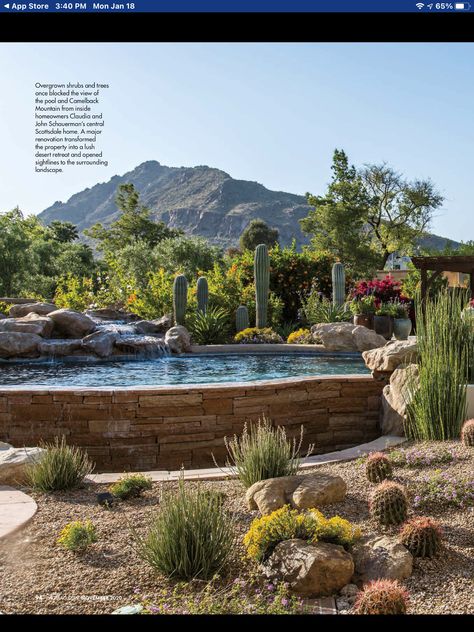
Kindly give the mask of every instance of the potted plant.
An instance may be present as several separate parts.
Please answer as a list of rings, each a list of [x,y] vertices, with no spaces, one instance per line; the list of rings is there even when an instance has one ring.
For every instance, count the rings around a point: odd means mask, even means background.
[[[398,302],[393,303],[393,315],[394,319],[393,324],[393,331],[394,335],[397,340],[407,340],[412,328],[412,323],[409,314],[409,304]]]
[[[381,302],[375,312],[374,321],[374,326],[375,332],[381,335],[387,340],[391,339],[393,332],[393,314],[394,312],[393,303],[385,303]]]
[[[376,309],[375,302],[375,297],[372,295],[367,295],[359,299],[355,299],[350,302],[350,308],[353,315],[353,321],[354,325],[359,325],[364,326],[370,329],[374,329],[374,314]]]
[[[473,331],[474,329],[474,299],[471,299],[468,304],[463,310],[461,315],[464,321],[468,322],[471,324]]]

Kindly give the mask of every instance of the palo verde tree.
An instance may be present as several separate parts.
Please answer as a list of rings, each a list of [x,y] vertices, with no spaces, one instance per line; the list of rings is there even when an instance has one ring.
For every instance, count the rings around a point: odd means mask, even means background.
[[[264,244],[269,248],[273,247],[278,243],[279,233],[278,229],[270,227],[264,220],[256,218],[256,219],[251,220],[242,233],[240,239],[240,246],[242,250],[249,250],[254,251],[257,245]]]

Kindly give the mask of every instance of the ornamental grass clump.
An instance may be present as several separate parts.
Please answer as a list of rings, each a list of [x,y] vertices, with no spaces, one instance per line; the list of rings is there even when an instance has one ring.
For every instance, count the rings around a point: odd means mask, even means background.
[[[397,483],[389,481],[385,481],[378,485],[372,493],[369,504],[370,513],[381,525],[394,525],[403,523],[407,517],[408,505],[408,501],[405,489]]]
[[[474,419],[470,419],[464,423],[461,433],[461,438],[464,445],[468,447],[474,447]]]
[[[379,483],[386,479],[391,477],[392,473],[392,466],[388,457],[384,454],[380,452],[374,452],[376,453],[371,453],[366,461],[365,466],[366,476],[371,483]]]
[[[84,551],[89,545],[97,541],[96,529],[90,520],[84,521],[86,522],[76,521],[67,524],[62,530],[58,538],[57,543],[61,546],[71,551],[76,552]]]
[[[38,491],[49,492],[72,489],[78,487],[83,481],[94,469],[94,465],[89,459],[88,455],[77,447],[67,445],[64,436],[59,440],[57,436],[53,444],[42,444],[41,447],[45,450],[40,459],[26,468],[26,478],[27,484]]]
[[[285,428],[280,426],[273,427],[270,421],[264,416],[255,424],[245,425],[241,437],[234,435],[233,439],[224,438],[229,457],[226,464],[240,480],[243,485],[247,488],[259,481],[278,477],[295,475],[299,469],[300,461],[299,455],[303,439],[303,427],[302,425],[298,443],[295,438],[291,441],[287,439]],[[307,452],[307,457],[312,451],[314,446],[310,445]]]
[[[145,491],[152,489],[152,479],[141,474],[131,474],[123,477],[109,487],[110,493],[122,500],[126,500],[132,498],[140,496]]]
[[[188,319],[188,326],[193,342],[200,345],[218,344],[225,343],[228,339],[230,328],[230,321],[229,314],[224,308],[213,307],[203,311],[200,310]]]
[[[358,595],[355,603],[353,613],[359,615],[395,615],[406,614],[409,600],[409,596],[406,590],[395,580],[385,579],[369,582]]]
[[[176,492],[167,492],[163,498],[159,511],[155,514],[147,534],[143,538],[134,533],[138,553],[152,568],[168,577],[188,580],[197,579],[208,580],[225,567],[235,547],[236,542],[233,518],[227,512],[219,495],[209,493],[201,487],[189,488],[181,478]]]
[[[310,509],[302,513],[286,505],[268,515],[255,519],[251,525],[243,540],[248,556],[258,562],[262,562],[268,558],[279,543],[291,539],[301,539],[313,544],[319,541],[340,545],[348,550],[360,536],[360,530],[348,521],[338,516],[327,519],[318,509]]]
[[[460,316],[465,302],[465,292],[440,291],[434,298],[426,298],[423,308],[419,296],[416,301],[417,325],[417,340],[419,359],[419,378],[413,377],[408,386],[411,402],[407,407],[406,435],[416,440],[442,440],[455,439],[459,437],[466,410],[466,386],[468,381],[469,365],[472,364],[473,334],[468,323]]]
[[[428,517],[416,517],[406,522],[403,526],[400,533],[400,541],[410,552],[414,557],[429,558],[436,556],[440,551],[442,540],[442,530],[436,521]]]

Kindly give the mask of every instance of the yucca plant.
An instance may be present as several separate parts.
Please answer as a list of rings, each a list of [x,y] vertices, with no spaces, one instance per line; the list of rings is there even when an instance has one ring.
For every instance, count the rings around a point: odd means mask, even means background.
[[[181,477],[177,492],[167,491],[162,500],[159,511],[154,516],[148,532],[143,538],[133,533],[139,555],[154,569],[169,577],[190,580],[196,578],[204,580],[210,579],[226,565],[236,545],[235,525],[233,519],[224,507],[222,497],[201,487],[189,488]]]
[[[89,459],[88,454],[76,447],[67,445],[63,435],[60,440],[57,436],[52,444],[40,444],[45,451],[40,460],[27,466],[26,471],[26,480],[28,485],[37,490],[44,492],[73,489],[81,484],[86,476],[93,471],[94,465]]]
[[[229,457],[226,465],[232,469],[244,486],[248,488],[256,482],[271,478],[293,475],[297,473],[300,463],[300,452],[303,439],[303,426],[301,426],[299,441],[287,439],[285,428],[280,426],[273,427],[270,420],[263,416],[256,424],[252,424],[250,428],[245,424],[242,435],[238,438],[235,434],[232,439],[224,438]],[[306,456],[312,452],[314,446],[310,444]]]
[[[229,335],[230,327],[228,312],[222,308],[214,307],[209,309],[205,312],[199,311],[188,319],[188,326],[194,343],[203,345],[212,344],[218,344],[225,343]]]
[[[447,440],[459,437],[461,426],[465,418],[466,408],[466,387],[468,380],[469,365],[472,360],[472,333],[468,325],[460,316],[466,300],[464,291],[453,292],[445,289],[432,298],[426,298],[423,311],[419,295],[416,300],[418,349],[419,355],[419,383],[414,378],[409,386],[411,403],[407,407],[406,435],[417,440]]]

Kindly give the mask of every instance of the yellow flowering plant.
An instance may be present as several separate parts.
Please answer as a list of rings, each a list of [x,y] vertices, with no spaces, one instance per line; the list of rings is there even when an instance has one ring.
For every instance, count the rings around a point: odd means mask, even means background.
[[[62,530],[58,538],[57,543],[67,549],[73,551],[80,551],[84,550],[92,543],[97,542],[96,528],[90,520],[84,521],[86,522],[76,521],[67,524]]]
[[[310,344],[314,342],[312,338],[310,330],[304,328],[300,328],[289,335],[287,339],[287,344]]]

